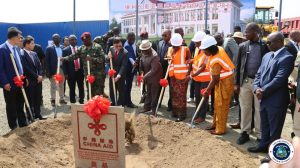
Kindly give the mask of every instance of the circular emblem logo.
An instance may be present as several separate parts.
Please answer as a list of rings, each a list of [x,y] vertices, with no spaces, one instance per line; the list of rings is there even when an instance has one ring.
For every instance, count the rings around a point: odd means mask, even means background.
[[[271,144],[269,148],[269,155],[270,157],[275,163],[280,164],[284,164],[288,162],[293,158],[294,154],[294,148],[292,144],[288,141],[283,139],[278,139]]]

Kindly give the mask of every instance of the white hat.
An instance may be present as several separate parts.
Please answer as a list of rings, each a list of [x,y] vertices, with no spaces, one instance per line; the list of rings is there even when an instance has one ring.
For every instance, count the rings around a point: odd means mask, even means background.
[[[238,38],[245,39],[242,32],[235,32],[233,36],[231,37],[235,38],[234,37]]]
[[[203,39],[206,35],[206,33],[202,31],[198,31],[194,36],[192,40],[194,42],[199,42],[203,40]]]
[[[148,40],[142,40],[142,41],[139,47],[140,50],[147,50],[151,48],[152,47],[152,43]]]
[[[176,46],[177,47],[182,45],[183,41],[183,39],[181,35],[177,33],[173,34],[170,41],[171,41],[172,46]]]
[[[212,46],[217,44],[217,42],[214,37],[213,37],[209,35],[208,35],[206,36],[205,36],[201,43],[200,49],[202,49],[200,50],[206,49]]]

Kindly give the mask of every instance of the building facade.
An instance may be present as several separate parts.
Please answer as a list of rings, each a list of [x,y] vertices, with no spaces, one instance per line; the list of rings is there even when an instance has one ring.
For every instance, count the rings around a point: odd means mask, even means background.
[[[296,17],[292,18],[286,18],[281,20],[281,24],[282,28],[281,32],[285,34],[289,34],[291,31],[296,30],[300,31],[300,17]],[[275,25],[278,25],[278,20],[275,20]],[[287,24],[288,21],[288,26],[284,26]]]
[[[205,30],[205,0],[200,0],[195,2],[179,3],[152,3],[148,0],[145,0],[139,7],[139,32],[146,31],[148,32],[150,36],[160,36],[165,29],[169,29],[173,31],[177,27],[183,27],[185,34],[191,34],[198,31]],[[240,9],[242,5],[239,0],[215,0],[208,3],[208,30],[213,34],[217,32],[227,34],[233,32],[234,26],[242,24],[240,20]],[[133,13],[128,13],[121,17],[121,21],[122,33],[135,32],[136,24],[135,19],[136,19],[134,11]],[[124,8],[131,8],[129,6]]]

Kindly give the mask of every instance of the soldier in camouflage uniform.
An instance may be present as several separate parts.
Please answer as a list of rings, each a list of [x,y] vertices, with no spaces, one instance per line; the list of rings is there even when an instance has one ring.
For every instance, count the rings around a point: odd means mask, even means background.
[[[91,75],[95,76],[95,81],[91,86],[91,93],[93,98],[96,95],[104,95],[105,77],[105,55],[103,50],[101,46],[96,43],[92,43],[91,38],[90,32],[86,32],[82,34],[81,39],[82,40],[84,45],[80,46],[76,52],[75,54],[65,57],[62,58],[63,61],[72,61],[78,58],[80,58],[86,61],[83,61],[83,64],[85,76],[87,76],[88,71],[87,68],[87,61],[90,61],[90,69]]]

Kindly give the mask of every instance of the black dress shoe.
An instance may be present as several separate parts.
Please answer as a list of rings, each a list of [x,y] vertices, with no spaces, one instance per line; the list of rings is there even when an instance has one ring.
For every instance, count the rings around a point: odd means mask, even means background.
[[[264,148],[257,146],[253,147],[249,147],[248,150],[247,148],[248,152],[255,153],[268,153],[268,148]]]
[[[250,141],[249,135],[245,132],[244,131],[238,139],[237,142],[238,145],[241,145],[249,141]]]
[[[129,108],[137,108],[137,106],[133,104],[130,104],[126,106]]]
[[[184,118],[186,117],[180,117],[176,119],[175,122],[180,122],[186,119]]]
[[[268,156],[264,157],[266,158],[261,159],[261,164],[265,163],[269,163],[271,160],[272,159]]]
[[[291,135],[292,140],[295,136],[295,133],[293,131],[291,134]]]
[[[35,119],[44,120],[48,119],[47,118],[40,116],[36,117],[35,118]]]

